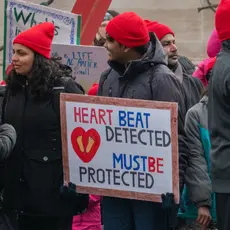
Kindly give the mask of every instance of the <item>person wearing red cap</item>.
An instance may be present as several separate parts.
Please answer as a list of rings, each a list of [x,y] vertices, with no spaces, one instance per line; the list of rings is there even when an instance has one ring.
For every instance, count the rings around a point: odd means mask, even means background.
[[[106,13],[106,14],[102,23],[101,24],[95,37],[93,43],[94,46],[104,46],[104,44],[106,40],[106,33],[105,28],[110,20],[118,15],[119,15],[119,13],[113,10],[108,10]]]
[[[147,26],[149,32],[151,32],[155,33],[157,37],[160,41],[167,55],[168,59],[168,65],[169,69],[173,71],[177,78],[179,79],[183,86],[185,93],[186,99],[187,110],[194,105],[200,101],[202,90],[203,92],[203,86],[200,80],[196,78],[192,77],[192,75],[191,75],[194,70],[191,72],[186,68],[184,68],[184,66],[181,61],[185,59],[186,58],[180,58],[179,60],[178,50],[175,43],[175,35],[171,28],[168,27],[168,26],[155,21],[152,22],[148,20],[144,20]]]
[[[216,201],[217,227],[221,230],[226,230],[230,229],[230,138],[229,134],[230,126],[230,53],[230,0],[221,0],[215,14],[215,27],[222,46],[220,51],[217,56],[208,85],[209,89],[208,95],[209,99],[208,113],[210,137],[211,137],[211,166],[212,186],[213,190],[216,194]]]
[[[175,44],[175,35],[171,28],[164,24],[162,24],[156,21],[144,20],[150,32],[154,32],[159,40],[160,40],[162,44],[164,41],[163,47],[168,55],[168,62],[169,66],[173,66],[179,61],[183,69],[183,71],[190,75],[195,71],[195,66],[188,58],[183,56],[179,56],[177,52],[177,47],[175,46],[171,46],[171,50],[170,48],[169,50],[170,44]]]
[[[184,131],[185,106],[182,93],[183,91],[182,86],[175,76],[168,68],[165,59],[164,51],[160,43],[154,34],[149,35],[147,27],[142,18],[132,12],[126,12],[117,16],[110,21],[106,28],[106,41],[104,45],[108,52],[110,68],[102,74],[99,83],[98,96],[138,99],[161,101],[173,101],[179,104],[178,128],[179,134],[179,149],[180,155],[179,159],[180,163],[180,187],[183,188],[183,181],[184,169],[187,164],[188,148]],[[104,230],[162,230],[169,229],[170,224],[166,221],[168,217],[166,209],[164,209],[160,203],[149,202],[134,200],[103,197],[103,214]]]
[[[61,92],[81,94],[84,93],[76,82],[69,75],[69,70],[50,57],[51,46],[54,35],[54,23],[46,22],[37,25],[19,34],[13,41],[13,53],[12,62],[13,68],[6,79],[6,91],[3,103],[3,121],[12,125],[15,129],[18,136],[16,144],[10,158],[7,160],[6,165],[3,201],[3,210],[5,215],[10,218],[13,229],[26,230],[71,230],[72,224],[72,218],[74,214],[81,213],[88,205],[88,195],[76,194],[73,183],[64,186],[63,178],[62,157],[59,96]]]

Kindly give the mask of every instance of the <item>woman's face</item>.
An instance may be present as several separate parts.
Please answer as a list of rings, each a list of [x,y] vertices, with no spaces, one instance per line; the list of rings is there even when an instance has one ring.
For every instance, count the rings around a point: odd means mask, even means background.
[[[33,65],[34,59],[34,52],[30,49],[22,45],[18,44],[14,44],[13,47],[13,53],[12,62],[14,69],[18,74],[27,76],[31,71]]]

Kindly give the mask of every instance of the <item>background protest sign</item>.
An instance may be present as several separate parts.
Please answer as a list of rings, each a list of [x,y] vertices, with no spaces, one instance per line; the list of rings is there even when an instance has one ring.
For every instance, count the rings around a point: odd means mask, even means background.
[[[172,103],[125,99],[98,97],[78,95],[61,94],[61,114],[64,172],[66,181],[70,181],[76,184],[78,192],[108,196],[161,202],[161,193],[174,193],[175,198],[175,202],[179,203],[179,183],[177,129],[177,103]]]
[[[52,56],[59,56],[62,58],[61,63],[67,65],[71,67],[73,71],[73,76],[76,77],[76,81],[81,84],[86,91],[92,86],[92,84],[99,81],[101,74],[104,71],[108,68],[107,59],[108,61],[108,53],[104,47],[88,46],[63,45],[61,44],[52,44]]]
[[[7,65],[11,62],[13,53],[13,47],[12,43],[14,38],[21,32],[39,23],[47,21],[54,23],[55,27],[55,33],[54,42],[58,42],[60,44],[80,44],[80,38],[81,16],[72,13],[66,12],[52,8],[27,2],[14,0],[5,0],[5,15],[4,22],[5,20],[4,29],[4,40],[3,75],[5,75],[5,70]]]

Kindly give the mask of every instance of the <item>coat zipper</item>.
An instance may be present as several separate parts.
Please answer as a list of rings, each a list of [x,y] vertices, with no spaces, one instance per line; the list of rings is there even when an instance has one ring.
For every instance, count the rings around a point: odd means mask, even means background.
[[[26,83],[27,84],[23,85],[23,93],[24,99],[23,104],[22,119],[22,123],[20,133],[21,131],[21,139],[22,143],[21,154],[21,159],[24,152],[25,142],[25,129],[24,131],[25,123],[25,111],[28,97],[27,92],[28,82],[26,79]],[[23,212],[25,211],[21,210],[21,209],[20,200],[18,206],[20,208],[19,212],[20,211],[18,215],[25,213]],[[23,175],[22,165],[21,168],[21,175]],[[22,163],[22,158],[21,161]]]

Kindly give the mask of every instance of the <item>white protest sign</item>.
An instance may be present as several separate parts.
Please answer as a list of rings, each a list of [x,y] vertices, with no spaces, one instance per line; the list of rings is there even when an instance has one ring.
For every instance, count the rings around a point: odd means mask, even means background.
[[[13,40],[20,32],[30,28],[31,27],[42,22],[53,22],[55,26],[55,33],[54,42],[58,42],[60,44],[80,44],[80,38],[81,16],[49,7],[44,6],[22,1],[14,0],[5,0],[5,16],[4,45],[4,65],[3,71],[5,71],[7,65],[11,62],[13,53]]]
[[[94,84],[92,83],[98,82],[103,71],[109,68],[107,63],[108,57],[108,53],[104,47],[88,46],[69,45],[57,44],[52,44],[52,56],[58,56],[62,58],[61,63],[67,65],[71,67],[76,81],[81,84],[86,91]]]
[[[65,179],[76,184],[79,192],[108,196],[161,202],[161,194],[169,193],[173,193],[175,197],[175,201],[179,203],[179,183],[177,129],[177,103],[156,102],[136,100],[85,96],[61,94],[61,111],[63,150],[63,156]]]

